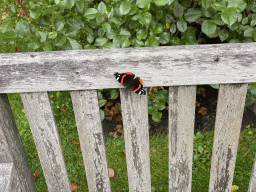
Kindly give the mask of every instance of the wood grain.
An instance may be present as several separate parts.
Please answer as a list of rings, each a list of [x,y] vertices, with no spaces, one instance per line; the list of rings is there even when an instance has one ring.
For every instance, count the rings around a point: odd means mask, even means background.
[[[7,172],[1,172],[0,178],[3,182],[2,186],[6,188],[8,192],[17,191],[24,191],[35,192],[37,191],[27,159],[22,143],[15,121],[12,112],[7,96],[7,94],[0,94],[0,135],[1,133],[0,142],[1,146],[0,157],[0,163],[1,171],[5,171]]]
[[[8,53],[0,54],[0,93],[53,91],[62,90],[74,90],[95,89],[118,88],[123,87],[114,79],[114,73],[130,71],[141,77],[143,79],[145,87],[156,86],[198,85],[201,84],[216,84],[256,82],[256,42],[252,43],[238,43],[202,45],[168,46],[135,48],[105,49],[76,50],[45,52],[21,53]],[[218,61],[215,60],[218,56]]]
[[[105,144],[103,136],[102,127],[100,116],[99,105],[98,101],[97,90],[86,90],[84,91],[71,91],[71,95],[75,116],[79,137],[80,144],[82,152],[85,168],[88,186],[90,192],[98,191],[107,192],[111,192],[106,155]]]
[[[253,165],[251,175],[249,186],[248,192],[255,192],[256,190],[256,153],[255,156]]]
[[[47,92],[39,92],[37,93],[21,93],[21,96],[30,127],[35,143],[40,160],[46,181],[49,192],[57,192],[55,191],[64,192],[71,192],[71,188],[69,182],[68,176],[62,151],[61,143],[59,137],[57,128],[49,96]]]
[[[177,87],[169,87],[169,192],[187,192],[191,191],[192,175],[192,164],[193,148],[194,126],[195,114],[196,92],[196,86],[181,86]]]
[[[148,114],[147,95],[138,95],[128,90],[122,89],[121,88],[120,92],[122,111],[124,134],[125,141],[126,157],[128,175],[129,187],[129,192],[151,192],[150,162],[149,149],[149,135]]]
[[[218,192],[220,191],[227,192],[231,190],[233,178],[236,159],[239,138],[242,121],[243,114],[246,95],[247,89],[247,84],[232,84],[228,85],[220,85],[217,106],[216,119],[214,137],[214,141],[211,164],[211,172],[210,177],[209,192]]]

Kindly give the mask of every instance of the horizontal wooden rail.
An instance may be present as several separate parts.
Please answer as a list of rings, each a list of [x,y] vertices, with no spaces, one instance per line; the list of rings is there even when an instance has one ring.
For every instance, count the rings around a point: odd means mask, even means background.
[[[73,90],[117,88],[123,87],[115,80],[113,74],[116,72],[122,72],[131,71],[143,79],[145,87],[156,86],[168,86],[187,85],[241,83],[256,82],[256,43],[239,43],[231,44],[198,45],[149,47],[137,48],[74,50],[46,52],[20,53],[8,53],[0,54],[0,93],[31,92],[66,90]]]

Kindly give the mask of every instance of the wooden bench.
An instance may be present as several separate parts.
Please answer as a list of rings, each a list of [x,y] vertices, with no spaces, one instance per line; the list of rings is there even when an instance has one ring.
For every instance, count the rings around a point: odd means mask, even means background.
[[[70,90],[84,163],[87,177],[89,191],[111,191],[98,102],[97,89],[108,88],[123,88],[114,78],[113,73],[130,71],[143,78],[145,87],[158,86],[169,86],[169,191],[191,192],[193,143],[196,94],[196,85],[205,84],[220,84],[218,99],[209,189],[210,192],[231,191],[239,137],[248,82],[256,82],[256,43],[238,44],[198,45],[117,49],[79,50],[51,52],[15,53],[0,54],[0,191],[8,192],[19,191],[31,192],[37,191],[15,122],[6,93],[20,93],[29,122],[42,166],[49,192],[71,191],[68,176],[48,91]],[[151,191],[148,120],[147,97],[137,95],[129,91],[120,90],[129,185],[129,191],[137,191],[144,192]],[[248,192],[256,192],[256,166],[254,161]]]

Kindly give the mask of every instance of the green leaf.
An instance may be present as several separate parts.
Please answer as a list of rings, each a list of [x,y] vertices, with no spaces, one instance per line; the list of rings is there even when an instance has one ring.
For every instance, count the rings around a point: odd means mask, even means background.
[[[15,40],[16,36],[17,37],[16,33],[12,30],[11,31],[7,31],[3,33],[0,33],[0,39],[2,42],[6,42],[10,40]]]
[[[255,2],[251,1],[253,2],[249,5],[249,10],[253,11],[251,12],[256,12],[256,2]]]
[[[45,51],[52,51],[52,44],[50,42],[46,42],[45,44],[44,42],[42,49]]]
[[[238,12],[237,13],[238,22],[240,22],[242,19],[242,13]]]
[[[104,14],[106,11],[106,6],[104,2],[102,0],[98,5],[98,11],[102,14]]]
[[[48,36],[49,32],[45,31],[38,31],[36,32],[40,38],[41,43],[42,42],[45,42]]]
[[[188,12],[186,12],[184,17],[186,21],[191,22],[196,22],[202,15],[202,13],[200,9],[192,8],[191,8],[186,11]]]
[[[244,36],[247,37],[251,37],[252,36],[255,29],[252,27],[247,28],[244,32]]]
[[[55,46],[59,46],[57,47],[63,46],[66,42],[67,38],[64,34],[60,34],[60,32],[55,39]]]
[[[95,45],[100,47],[104,45],[106,42],[107,44],[107,38],[103,37],[98,37],[100,38],[96,38],[95,43]]]
[[[144,46],[144,42],[140,40],[139,40],[136,38],[134,38],[133,41],[133,46],[136,47],[143,47]]]
[[[10,18],[5,19],[1,24],[0,27],[0,31],[2,32],[6,32],[8,30],[13,29],[15,22],[15,20]]]
[[[212,1],[210,0],[201,0],[202,6],[204,9],[208,9],[212,4]]]
[[[152,0],[137,0],[136,3],[136,5],[140,8],[144,8],[148,6],[148,4],[150,4]]]
[[[57,17],[54,21],[54,24],[57,30],[57,31],[61,31],[64,27],[64,22],[63,18],[58,17],[58,19]]]
[[[16,3],[13,3],[11,6],[11,10],[14,14],[15,13],[17,12],[17,8]]]
[[[202,25],[202,29],[203,33],[204,33],[208,36],[212,36],[213,35],[215,31],[217,26],[216,25],[216,24],[209,20],[205,20]]]
[[[103,37],[105,34],[105,30],[104,32],[103,28],[99,28],[98,31],[98,35],[99,37]]]
[[[170,34],[166,32],[163,32],[160,37],[159,41],[161,44],[165,44],[169,43],[170,38]]]
[[[242,24],[244,25],[248,24],[249,20],[248,17],[246,17],[242,19]]]
[[[174,15],[177,17],[182,17],[184,12],[184,9],[182,5],[178,3],[176,4],[175,4],[173,9],[174,11]]]
[[[118,35],[115,31],[111,30],[113,31],[108,32],[106,35],[108,39],[113,39]]]
[[[175,33],[177,28],[176,29],[176,24],[174,22],[170,27],[170,31],[173,35]]]
[[[70,9],[74,6],[75,0],[63,0],[58,3],[56,4],[61,8],[66,9]]]
[[[97,24],[101,24],[105,19],[103,15],[97,15],[96,20]]]
[[[165,18],[166,20],[166,22],[171,23],[174,21],[173,16],[169,14],[166,14]]]
[[[110,32],[111,30],[111,26],[108,22],[104,22],[102,25],[103,30],[106,32]]]
[[[244,10],[246,7],[247,3],[246,3],[242,0],[229,0],[228,3],[228,7],[233,7],[237,8],[240,12],[244,11]]]
[[[91,34],[90,33],[87,37],[87,41],[91,44],[94,40],[94,36]]]
[[[99,99],[99,107],[100,107],[104,106],[107,100],[105,99]]]
[[[160,111],[166,108],[165,103],[162,99],[162,102],[155,102],[154,108],[157,110],[161,110]]]
[[[152,120],[155,122],[160,122],[162,117],[162,113],[157,111],[156,111],[154,112],[153,112],[152,116]]]
[[[147,12],[145,14],[144,12],[140,18],[139,17],[139,22],[142,24],[149,24],[151,22],[152,18],[152,17],[151,13]]]
[[[237,9],[233,7],[230,7],[226,9],[221,12],[221,17],[224,22],[230,26],[236,22],[237,20]]]
[[[225,3],[223,2],[216,2],[211,5],[217,10],[220,11],[222,11],[226,9]]]
[[[136,36],[139,40],[144,39],[146,38],[148,34],[146,30],[144,29],[140,29],[136,34]]]
[[[119,9],[121,15],[125,15],[128,14],[131,9],[131,3],[128,1],[123,1],[120,6]]]
[[[156,23],[155,27],[153,29],[154,34],[162,33],[164,29],[162,24]]]
[[[98,92],[98,98],[99,100],[104,98],[103,97],[101,90],[102,92],[102,89],[98,89],[97,94]]]
[[[129,13],[129,15],[133,15],[137,12],[138,8],[136,5],[132,5],[131,9]]]
[[[39,39],[35,38],[31,38],[33,39],[29,39],[32,41],[29,43],[28,42],[28,47],[34,50],[38,49],[42,44],[40,43]]]
[[[256,24],[256,20],[254,18],[252,21],[251,19],[250,26],[255,26]]]
[[[146,40],[145,44],[148,48],[149,47],[159,46],[159,42],[157,38],[155,36],[151,36]]]
[[[53,39],[55,39],[57,36],[57,32],[50,32],[48,38]]]
[[[125,28],[121,28],[119,34],[121,36],[123,36],[129,38],[131,35],[130,31]]]
[[[110,91],[110,95],[112,100],[116,99],[119,95],[119,90],[113,89]]]
[[[223,26],[225,23],[222,21],[220,13],[219,13],[215,15],[214,16],[212,19],[213,22],[217,25]]]
[[[29,9],[31,18],[36,19],[40,17],[41,16],[40,9],[36,10],[30,10]]]
[[[179,31],[184,32],[187,30],[187,21],[186,23],[183,19],[179,19],[177,23],[177,27]]]
[[[48,15],[53,13],[54,11],[55,13],[55,8],[53,7],[48,7],[44,9],[42,15]]]
[[[90,9],[87,9],[84,15],[86,18],[90,19],[94,19],[99,13],[96,9],[92,8],[88,8]]]
[[[23,20],[21,21],[20,21],[16,24],[15,31],[18,36],[22,38],[26,37],[28,34],[28,27],[29,23],[27,21]]]
[[[78,12],[82,13],[84,9],[85,5],[84,6],[85,2],[82,0],[78,1],[76,3],[76,8]]]
[[[103,121],[105,117],[105,114],[104,114],[103,110],[100,109],[101,121]]]
[[[209,85],[215,89],[219,89],[219,84],[211,84]]]
[[[154,3],[158,6],[163,6],[169,3],[169,0],[153,0]]]
[[[130,40],[128,38],[124,38],[121,44],[121,48],[126,48],[130,47]]]
[[[208,18],[212,17],[212,15],[207,9],[203,8],[201,8],[201,9],[203,16],[208,17]]]
[[[70,38],[69,38],[65,46],[65,49],[67,45],[68,47],[69,48],[65,50],[78,50],[82,49],[82,47],[77,41],[77,40]]]

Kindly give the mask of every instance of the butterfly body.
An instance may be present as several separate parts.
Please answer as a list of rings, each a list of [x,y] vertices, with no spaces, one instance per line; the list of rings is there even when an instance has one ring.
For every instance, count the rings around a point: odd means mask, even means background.
[[[143,83],[142,79],[138,77],[134,78],[136,76],[131,72],[120,73],[116,72],[114,75],[115,77],[118,81],[120,83],[126,87],[126,89],[128,89],[132,91],[137,94],[141,95],[145,95],[146,93],[146,92],[143,87]]]

